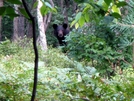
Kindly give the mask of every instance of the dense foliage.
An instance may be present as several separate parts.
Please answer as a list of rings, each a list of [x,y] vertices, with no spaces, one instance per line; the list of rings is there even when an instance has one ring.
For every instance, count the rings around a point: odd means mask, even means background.
[[[13,28],[13,21],[7,16],[5,16],[4,18],[3,16],[2,23],[3,21],[2,26],[2,33],[1,31],[2,35],[2,40],[11,39],[12,38]]]
[[[75,59],[78,61],[85,61],[85,63],[89,65],[97,68],[103,75],[107,74],[107,76],[111,76],[110,75],[109,73],[113,73],[113,71],[116,71],[117,67],[120,67],[121,69],[129,67],[132,60],[132,56],[131,55],[132,51],[132,47],[126,43],[125,42],[127,37],[122,35],[123,36],[119,36],[114,33],[115,32],[110,31],[110,29],[107,25],[103,24],[98,26],[96,25],[92,28],[88,28],[89,26],[81,28],[80,28],[77,30],[72,31],[68,37],[67,35],[66,41],[68,42],[67,49],[68,50],[67,52],[70,57]],[[92,31],[93,30],[95,31]]]
[[[117,101],[124,101],[133,100],[134,96],[134,91],[133,87],[134,85],[134,81],[133,79],[134,73],[132,69],[125,69],[122,75],[118,75],[118,74],[115,76],[110,80],[100,77],[98,72],[97,72],[95,68],[83,65],[82,64],[82,63],[71,60],[60,51],[61,50],[51,48],[46,52],[42,52],[40,49],[39,75],[38,76],[39,80],[38,81],[38,87],[36,99],[37,101],[52,100],[63,101],[79,101],[88,100],[95,101],[99,100],[100,101],[108,100]],[[8,41],[2,42],[7,44],[2,44],[0,45],[2,53],[0,57],[1,57],[0,64],[0,100],[3,101],[8,101],[6,100],[13,101],[28,101],[30,100],[33,81],[33,63],[32,63],[34,55],[32,49],[31,51],[32,46],[25,41],[23,41],[23,44],[17,43],[18,44],[11,43],[7,40]],[[15,46],[6,54],[7,52],[4,47],[2,49],[2,45],[7,46]],[[13,53],[15,52],[17,48],[18,52]],[[26,47],[22,46],[25,44]]]
[[[95,0],[96,2],[93,0],[75,0],[78,4],[76,9],[72,11],[73,5],[73,0],[68,0],[70,5],[68,6],[64,1],[63,8],[59,6],[59,1],[54,0],[55,7],[57,10],[57,14],[55,9],[51,7],[49,3],[44,1],[44,5],[41,10],[43,16],[49,12],[54,12],[51,22],[47,30],[47,41],[49,46],[48,50],[44,52],[39,47],[39,59],[38,82],[38,86],[37,90],[36,101],[102,101],[134,101],[134,80],[133,78],[134,74],[134,70],[131,68],[133,63],[132,54],[132,49],[134,46],[132,47],[134,37],[133,36],[133,20],[134,12],[133,10],[134,4],[133,0],[131,0],[125,8],[118,9],[123,6],[127,4],[121,0]],[[34,54],[33,50],[32,41],[24,37],[23,40],[20,40],[16,43],[9,40],[3,41],[0,44],[0,101],[29,101],[31,97],[32,93],[34,70]],[[71,23],[71,30],[70,35],[66,37],[67,46],[63,47],[64,50],[60,50],[62,48],[51,48],[58,46],[56,38],[53,36],[52,27],[52,23],[62,23],[65,18],[65,10],[67,10],[68,16],[68,22]],[[11,25],[9,26],[12,22],[7,19],[8,17],[12,18],[17,16],[16,13],[12,7],[5,7],[0,8],[1,11],[0,14],[5,14],[6,16],[3,20],[2,34],[3,40],[6,37],[11,39],[12,34]],[[13,4],[21,4],[20,0],[6,0],[6,2]],[[27,18],[27,14],[26,14],[24,9],[19,9],[22,14]],[[34,5],[34,9],[38,5],[37,1]],[[31,4],[31,0],[28,0],[29,4]],[[123,19],[114,19],[117,18],[122,18]]]

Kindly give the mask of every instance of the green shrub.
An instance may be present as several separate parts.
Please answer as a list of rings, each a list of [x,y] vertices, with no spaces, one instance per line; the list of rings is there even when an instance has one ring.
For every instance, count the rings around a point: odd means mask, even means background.
[[[31,95],[31,89],[33,81],[33,78],[31,78],[33,73],[33,67],[30,68],[32,69],[30,69],[24,65],[21,61],[16,59],[12,56],[13,57],[4,57],[2,61],[0,63],[1,64],[0,67],[1,67],[0,70],[0,99],[3,99],[5,101],[9,100],[10,101],[15,101],[13,100],[22,101],[28,101],[30,100],[29,96]]]
[[[62,52],[62,51],[58,49],[54,49],[50,48],[52,49],[47,50],[47,52],[44,52],[41,58],[42,61],[44,61],[47,67],[51,67],[54,66],[60,68],[69,68],[73,67],[73,63],[69,61],[68,57],[63,55],[65,54],[63,53]]]
[[[84,35],[86,34],[72,32],[67,38],[68,43],[67,48],[68,56],[77,60],[78,61],[85,61],[85,63],[89,63],[89,65],[95,67],[99,69],[97,70],[101,70],[102,74],[106,73],[108,71],[112,71],[110,67],[110,65],[109,61],[110,61],[114,62],[113,61],[115,57],[113,56],[118,56],[119,54],[119,53],[111,49],[111,47],[107,46],[106,41],[100,38],[99,38],[92,34],[88,34]]]
[[[75,30],[70,33],[69,36],[67,36],[66,40],[68,43],[66,48],[67,52],[67,54],[69,57],[81,62],[85,61],[83,62],[86,64],[95,67],[101,74],[106,75],[109,77],[110,75],[114,75],[114,72],[118,66],[121,68],[126,68],[130,65],[123,61],[127,61],[128,63],[132,61],[131,51],[131,46],[125,45],[124,41],[122,40],[125,38],[115,37],[113,33],[113,35],[114,36],[111,41],[110,39],[112,35],[112,33],[108,32],[101,32],[96,35],[96,34],[91,33],[90,29],[86,29],[80,28],[82,29]],[[109,33],[109,35],[107,34]]]
[[[99,76],[99,74],[95,68],[83,65],[79,62],[73,60],[69,58],[62,53],[60,49],[49,48],[49,50],[45,52],[39,50],[39,61],[38,80],[36,100],[39,101],[53,101],[51,100],[60,101],[81,101],[85,100],[98,101],[128,101],[133,100],[134,96],[134,92],[133,91],[134,82],[133,78],[134,72],[131,70],[126,69],[122,75],[118,75],[114,76],[111,80],[105,79]],[[23,47],[20,51],[9,56],[1,55],[0,58],[1,58],[0,63],[0,100],[3,101],[29,101],[31,97],[33,84],[34,66],[34,54],[32,53],[30,54],[32,48],[30,44],[29,45],[24,45]],[[27,49],[27,53],[25,53],[26,51]]]
[[[0,44],[0,54],[3,55],[11,55],[16,53],[19,52],[20,48],[21,47],[16,47],[16,45],[12,43],[12,45],[10,40],[5,40],[7,41],[2,41]]]

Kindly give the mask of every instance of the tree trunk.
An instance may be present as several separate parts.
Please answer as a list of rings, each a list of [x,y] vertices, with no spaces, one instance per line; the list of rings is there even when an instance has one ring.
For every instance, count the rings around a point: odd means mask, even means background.
[[[41,0],[38,1],[37,12],[37,17],[38,27],[39,33],[38,40],[37,40],[42,49],[43,50],[47,50],[47,45],[46,34],[45,33],[50,22],[52,15],[52,13],[50,13],[46,15],[43,17],[42,16],[40,12],[40,7],[42,6],[42,2],[39,1]],[[52,0],[49,0],[50,3],[53,8],[54,6],[54,4]]]
[[[14,42],[18,40],[18,17],[15,17],[13,21],[13,34],[12,41],[14,41]]]
[[[27,30],[26,34],[28,38],[32,38],[33,36],[32,32],[33,34],[32,29],[32,23],[31,22],[27,22],[26,27]]]
[[[60,5],[59,5],[61,9],[60,9],[63,14],[64,1],[62,0],[60,2]]]
[[[77,3],[73,1],[73,12],[76,12],[77,8]]]
[[[18,32],[19,38],[23,38],[25,34],[24,29],[24,22],[25,18],[23,16],[19,16],[21,17],[18,17],[18,26],[19,24],[18,28]]]
[[[22,16],[18,17],[15,17],[13,23],[13,27],[14,27],[13,31],[13,35],[12,40],[13,41],[15,42],[24,37],[25,33],[24,35],[24,17]],[[18,10],[18,6],[15,5],[16,12]]]
[[[43,20],[43,16],[41,14],[40,9],[42,5],[42,2],[39,0],[38,0],[37,13],[37,17],[38,29],[39,33],[38,40],[37,40],[39,45],[40,45],[42,50],[47,50],[47,42],[45,32]]]
[[[0,16],[0,42],[2,39],[2,29],[1,31],[2,27],[2,16]],[[0,7],[4,6],[3,5],[3,0],[0,0]]]
[[[13,41],[17,41],[22,38],[24,37],[24,17],[15,17],[13,23],[14,28],[13,31],[13,35],[12,39]]]
[[[68,25],[68,13],[69,5],[69,1],[67,0],[65,0],[65,5],[63,14],[64,16],[64,23],[67,23]]]

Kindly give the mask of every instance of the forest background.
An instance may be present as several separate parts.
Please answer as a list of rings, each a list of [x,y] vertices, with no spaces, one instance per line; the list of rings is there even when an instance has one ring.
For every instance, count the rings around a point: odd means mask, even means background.
[[[133,78],[134,74],[133,72],[134,64],[134,46],[133,41],[134,35],[133,35],[134,10],[133,12],[134,4],[134,0],[72,0],[50,0],[46,1],[34,0],[26,0],[26,5],[35,20],[35,29],[36,34],[33,34],[33,25],[30,20],[31,20],[30,16],[27,14],[23,1],[15,0],[0,0],[0,42],[0,58],[1,56],[0,65],[0,101],[28,101],[33,98],[32,94],[34,83],[35,72],[34,59],[36,56],[33,49],[34,35],[36,38],[36,42],[38,46],[39,59],[37,67],[38,72],[37,79],[38,77],[37,90],[34,96],[35,97],[32,101],[42,101],[46,100],[51,101],[72,101],[104,101],[108,100],[115,101],[134,101],[134,88],[133,90],[134,82]],[[61,24],[64,22],[70,25],[70,34],[66,38],[67,46],[59,46],[57,40],[53,34],[53,30],[52,26],[54,23]]]

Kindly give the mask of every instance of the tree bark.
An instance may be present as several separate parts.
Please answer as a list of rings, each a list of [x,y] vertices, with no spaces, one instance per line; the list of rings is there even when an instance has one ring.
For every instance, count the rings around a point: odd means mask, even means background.
[[[68,13],[69,5],[69,1],[67,0],[65,0],[65,5],[63,14],[64,16],[64,23],[67,23],[68,25]]]
[[[14,27],[13,31],[13,35],[12,40],[13,41],[15,42],[24,37],[25,33],[24,35],[24,17],[22,16],[18,17],[15,17],[13,23],[13,27]],[[18,12],[18,7],[19,6],[15,5],[16,13],[18,13],[17,10]]]
[[[73,12],[76,12],[77,8],[77,3],[73,1]]]
[[[23,38],[25,34],[24,29],[24,24],[25,18],[23,16],[19,16],[21,17],[18,17],[18,32],[19,38]]]
[[[15,17],[13,21],[13,34],[12,41],[16,42],[18,39],[18,17]]]
[[[63,14],[64,1],[62,0],[60,2],[60,8],[62,9],[60,9]]]
[[[39,45],[40,45],[42,50],[47,50],[47,42],[45,32],[44,26],[43,17],[41,14],[40,9],[42,5],[42,2],[39,0],[38,0],[37,13],[37,17],[38,29],[39,33],[38,40],[37,40]]]
[[[28,38],[32,38],[33,36],[32,32],[33,34],[32,30],[33,32],[32,27],[32,23],[31,22],[27,22],[27,23],[26,27],[27,26],[26,30],[27,28],[27,33],[26,34]]]
[[[2,29],[1,31],[2,27],[2,16],[0,16],[0,42],[2,39]],[[4,6],[3,5],[3,0],[0,0],[0,7]]]
[[[37,17],[38,27],[39,33],[38,40],[37,40],[42,49],[43,50],[47,50],[47,45],[46,34],[45,33],[50,22],[52,15],[52,13],[50,13],[46,15],[43,17],[40,12],[40,9],[42,5],[42,1],[41,3],[40,0],[38,0],[37,13]],[[52,0],[49,0],[50,3],[53,8],[54,6],[54,4]]]
[[[24,35],[24,17],[15,17],[13,23],[13,27],[14,27],[13,31],[13,35],[12,40],[13,41],[15,42],[24,37],[25,33]]]

